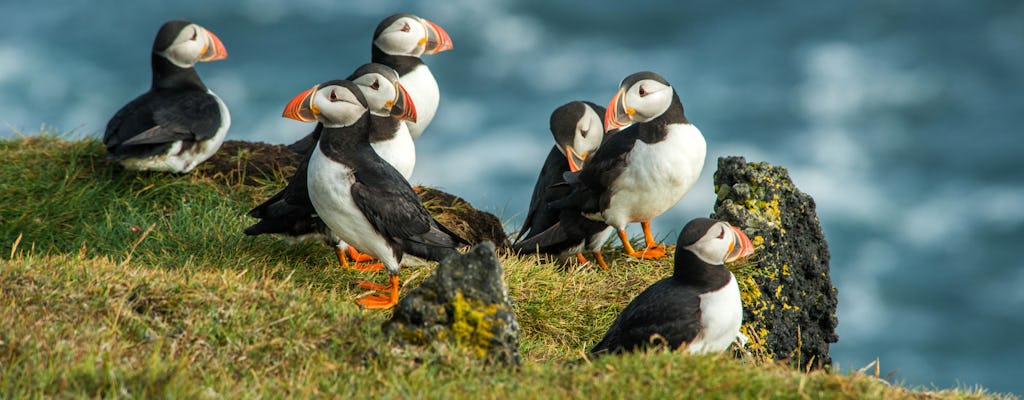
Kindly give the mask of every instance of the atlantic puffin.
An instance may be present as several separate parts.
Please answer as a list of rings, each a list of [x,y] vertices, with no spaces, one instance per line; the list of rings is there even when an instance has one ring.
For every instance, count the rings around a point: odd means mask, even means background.
[[[223,142],[231,122],[227,106],[220,98],[205,86],[194,69],[196,62],[221,60],[227,57],[227,51],[218,37],[202,26],[183,20],[172,20],[163,24],[156,36],[151,53],[152,83],[150,90],[125,105],[109,120],[103,139],[109,158],[118,161],[125,169],[133,170],[169,171],[179,173],[189,172],[216,152]]]
[[[387,293],[361,298],[358,303],[367,308],[390,308],[397,302],[400,286],[399,274],[401,258],[407,253],[432,261],[439,261],[457,253],[456,247],[466,242],[431,217],[407,181],[389,164],[377,155],[370,144],[372,124],[366,99],[356,85],[348,81],[335,80],[320,84],[298,95],[288,103],[284,116],[302,121],[316,119],[323,125],[320,138],[309,159],[307,176],[308,194],[317,214],[332,232],[345,242],[381,260],[390,276],[388,285],[360,282],[361,287]]]
[[[412,14],[399,13],[388,16],[379,23],[373,35],[371,50],[371,61],[389,66],[397,71],[403,84],[408,90],[417,108],[418,117],[416,122],[407,121],[413,139],[417,139],[434,118],[440,102],[439,87],[428,66],[422,61],[421,56],[434,54],[452,49],[453,44],[448,33],[435,23]]]
[[[706,218],[699,218],[688,222],[680,233],[677,243],[673,275],[654,283],[634,298],[618,316],[602,339],[589,353],[594,356],[610,353],[628,352],[660,342],[674,350],[683,347],[691,354],[717,353],[725,350],[742,335],[739,330],[742,322],[742,302],[735,277],[723,264],[751,255],[754,249],[746,234],[725,222]]]
[[[606,138],[602,119],[605,113],[604,107],[585,101],[572,101],[555,109],[550,118],[550,130],[556,141],[542,167],[533,191],[528,212],[514,244],[512,250],[520,253],[537,252],[562,256],[575,254],[580,263],[588,263],[582,253],[584,249],[593,252],[600,267],[608,269],[599,249],[611,235],[612,229],[605,223],[584,218],[577,209],[569,208],[556,209],[547,204],[568,194],[568,186],[556,186],[563,181],[564,172],[577,172],[590,154],[598,148]]]
[[[323,129],[323,124],[317,123],[315,129],[309,136],[313,140],[304,151],[306,155],[284,189],[250,211],[248,215],[262,220],[244,230],[247,235],[278,234],[289,240],[319,240],[334,248],[339,262],[343,267],[349,268],[346,251],[356,264],[352,268],[362,270],[376,269],[377,265],[363,265],[358,263],[371,259],[346,244],[330,231],[316,213],[307,191],[307,173],[309,159]],[[416,119],[416,109],[394,70],[381,64],[369,63],[358,67],[347,79],[356,84],[367,101],[372,122],[370,135],[371,145],[377,153],[406,177],[411,174],[415,159],[412,140],[404,121]],[[317,122],[313,119],[305,122]]]
[[[576,207],[588,218],[604,222],[616,229],[625,251],[629,256],[651,259],[665,257],[665,247],[656,243],[650,229],[650,220],[674,206],[693,186],[700,175],[706,157],[706,142],[699,129],[686,118],[679,96],[667,80],[654,72],[638,72],[624,79],[609,104],[604,117],[605,131],[621,129],[602,144],[587,161],[578,173],[568,173],[564,176],[572,189],[569,196],[551,203],[555,207]],[[637,252],[630,243],[625,230],[627,223],[641,222],[647,247]]]
[[[371,64],[380,64],[394,69],[410,95],[412,102],[418,106],[416,121],[405,121],[412,139],[418,138],[432,120],[437,110],[440,100],[439,87],[428,66],[422,61],[421,56],[442,52],[453,48],[452,42],[448,34],[439,26],[427,20],[411,14],[399,13],[387,17],[378,24],[371,42]],[[288,146],[293,151],[304,155],[317,143],[318,137],[310,134]],[[408,179],[411,175],[411,165],[407,170],[399,166],[395,166]],[[404,156],[401,160],[411,160]]]

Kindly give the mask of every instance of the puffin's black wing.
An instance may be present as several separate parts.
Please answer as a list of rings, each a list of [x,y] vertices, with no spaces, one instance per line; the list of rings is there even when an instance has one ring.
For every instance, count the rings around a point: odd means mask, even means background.
[[[439,223],[430,215],[408,183],[394,168],[381,159],[376,159],[370,168],[358,168],[351,190],[353,199],[364,215],[381,235],[396,244],[401,251],[433,261],[439,261],[455,253],[455,247],[466,242]]]
[[[409,239],[430,231],[432,218],[409,185],[402,176],[383,160],[377,160],[371,168],[361,168],[355,171],[355,180],[351,189],[353,199],[362,212],[375,228],[385,237],[397,239]]]
[[[700,296],[694,289],[683,286],[672,278],[665,278],[653,284],[632,300],[617,318],[603,338],[590,352],[595,355],[625,351],[630,351],[647,346],[659,336],[673,349],[692,341],[700,331]]]
[[[104,142],[112,156],[144,156],[152,148],[179,140],[188,141],[199,141],[212,138],[221,125],[221,116],[217,101],[211,94],[196,90],[182,90],[180,91],[150,91],[135,99],[117,112],[108,123],[104,138]]]
[[[606,229],[608,225],[603,222],[591,220],[585,217],[577,209],[568,208],[562,209],[554,224],[542,231],[534,234],[513,245],[511,249],[516,252],[525,253],[537,252],[547,254],[560,254],[574,247],[587,243],[588,239]]]
[[[587,160],[583,168],[576,173],[566,172],[562,176],[572,187],[571,193],[560,200],[554,201],[549,205],[556,208],[574,207],[585,213],[596,213],[601,211],[610,200],[612,194],[609,189],[611,185],[624,169],[629,155],[639,137],[634,125],[614,134],[597,149]]]
[[[527,239],[542,232],[558,222],[558,210],[550,208],[548,204],[551,199],[549,187],[563,181],[562,174],[569,170],[568,164],[563,154],[559,151],[557,146],[553,146],[542,167],[533,191],[528,211],[522,227],[518,233],[515,242]]]

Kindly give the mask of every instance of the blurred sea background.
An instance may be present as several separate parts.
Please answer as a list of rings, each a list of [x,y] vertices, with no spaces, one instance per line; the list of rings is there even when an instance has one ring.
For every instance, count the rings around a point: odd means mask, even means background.
[[[552,144],[547,118],[555,107],[577,98],[607,104],[622,78],[639,70],[653,70],[665,76],[679,92],[689,117],[703,132],[710,148],[702,180],[679,205],[654,221],[656,235],[671,243],[687,220],[711,213],[714,197],[711,178],[719,156],[738,155],[787,167],[797,186],[814,197],[832,255],[832,277],[839,290],[839,341],[830,348],[840,370],[856,369],[880,358],[882,373],[908,385],[946,388],[979,384],[996,391],[1024,393],[1024,260],[1021,255],[1024,217],[1024,1],[1002,1],[831,1],[721,2],[452,0],[448,1],[217,0],[169,2],[76,1],[36,2],[1,0],[0,9],[0,138],[40,131],[73,132],[72,137],[101,137],[107,121],[121,105],[148,89],[150,82],[149,53],[157,29],[166,19],[189,19],[210,29],[224,41],[230,55],[225,61],[197,65],[200,76],[229,106],[233,119],[228,139],[291,143],[313,127],[279,117],[290,97],[324,80],[343,77],[369,59],[371,34],[381,18],[396,12],[411,12],[438,23],[452,35],[454,50],[425,58],[439,82],[442,100],[437,117],[417,143],[418,162],[413,181],[446,189],[503,218],[509,231],[520,227],[540,165]]]

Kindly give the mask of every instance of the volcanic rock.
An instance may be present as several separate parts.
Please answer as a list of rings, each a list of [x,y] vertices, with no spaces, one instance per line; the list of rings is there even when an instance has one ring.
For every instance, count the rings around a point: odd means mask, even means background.
[[[786,169],[761,162],[747,163],[743,157],[724,157],[719,159],[714,181],[717,197],[712,218],[724,220],[740,228],[751,237],[755,247],[753,273],[748,277],[752,282],[738,282],[743,289],[744,321],[743,331],[750,339],[746,349],[769,358],[797,361],[800,368],[817,368],[831,364],[828,344],[837,342],[836,324],[837,289],[832,285],[829,273],[829,251],[817,217],[813,198],[802,192],[793,184]]]
[[[518,342],[519,329],[508,294],[508,289],[502,277],[502,268],[492,243],[486,242],[472,248],[469,252],[443,260],[433,274],[399,301],[395,307],[392,318],[383,325],[384,332],[396,338],[400,343],[420,345],[426,345],[436,341],[453,342],[461,346],[467,346],[479,357],[513,365],[519,365]]]

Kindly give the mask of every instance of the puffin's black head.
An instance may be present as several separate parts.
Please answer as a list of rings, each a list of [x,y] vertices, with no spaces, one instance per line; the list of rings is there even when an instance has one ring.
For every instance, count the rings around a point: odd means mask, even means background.
[[[660,116],[669,108],[675,97],[674,91],[671,85],[661,75],[648,71],[635,73],[625,78],[621,83],[617,92],[609,103],[604,119],[605,131],[622,128],[634,122],[647,122]]]
[[[367,101],[358,86],[351,81],[343,80],[331,80],[312,87],[296,96],[290,101],[283,112],[283,116],[305,122],[319,121],[326,127],[340,127],[352,125],[368,111]]]
[[[588,155],[600,146],[604,138],[604,128],[600,118],[604,113],[604,109],[589,102],[573,101],[554,109],[550,119],[550,128],[555,140],[556,145],[563,153],[568,161],[570,170],[574,172],[580,170]]]
[[[398,13],[385,18],[376,28],[373,38],[373,44],[386,54],[418,57],[424,54],[433,54],[454,48],[448,33],[432,22],[412,14],[404,13]]]
[[[193,66],[196,62],[220,60],[227,57],[227,52],[222,42],[211,32],[201,26],[185,20],[171,20],[162,25],[154,41],[152,52],[160,55],[179,67],[186,68]]]
[[[726,222],[707,218],[698,218],[689,222],[682,230],[677,240],[676,263],[687,259],[691,255],[710,265],[721,265],[749,255],[753,253],[753,245],[745,233]]]
[[[400,81],[398,73],[390,67],[377,63],[367,63],[356,69],[347,79],[358,85],[365,97],[371,113],[380,116],[392,116],[397,119],[415,122],[417,117],[415,105],[410,96]]]

